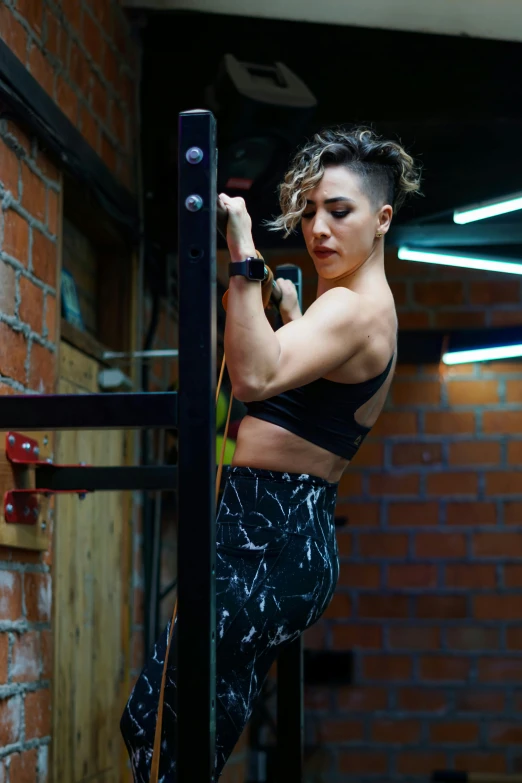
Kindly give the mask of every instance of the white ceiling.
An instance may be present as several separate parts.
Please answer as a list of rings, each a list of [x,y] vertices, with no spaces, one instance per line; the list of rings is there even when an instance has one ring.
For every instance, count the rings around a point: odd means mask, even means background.
[[[387,29],[456,35],[516,41],[522,41],[522,0],[319,0],[224,0],[123,0],[123,5],[129,8],[210,12],[233,15],[345,25],[351,25]]]

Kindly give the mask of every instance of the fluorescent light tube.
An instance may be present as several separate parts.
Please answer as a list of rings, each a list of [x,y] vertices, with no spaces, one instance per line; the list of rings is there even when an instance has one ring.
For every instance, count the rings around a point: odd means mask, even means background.
[[[468,268],[522,275],[522,262],[518,261],[502,261],[498,260],[465,256],[454,254],[415,250],[404,246],[399,248],[398,253],[398,259]]]
[[[465,224],[511,212],[522,209],[522,195],[517,195],[508,197],[504,200],[487,203],[482,205],[454,211],[453,219],[456,224]]]
[[[451,365],[474,362],[489,361],[499,359],[505,359],[522,357],[522,344],[510,345],[496,347],[480,348],[458,351],[448,352],[442,355],[442,360],[444,364]]]

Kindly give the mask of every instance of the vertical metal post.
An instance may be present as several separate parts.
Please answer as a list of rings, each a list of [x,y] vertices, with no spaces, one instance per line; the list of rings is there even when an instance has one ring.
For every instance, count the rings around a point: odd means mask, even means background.
[[[303,783],[304,737],[303,646],[302,635],[285,648],[278,656],[277,669],[277,764],[276,779],[277,783]]]
[[[197,110],[179,115],[179,288],[178,507],[179,526],[177,651],[178,655],[177,709],[178,721],[178,781],[209,783],[213,778],[215,755],[215,674],[216,626],[215,565],[215,493],[216,471],[215,446],[216,340],[216,176],[217,171],[216,124],[212,112]]]
[[[279,653],[277,667],[277,762],[276,779],[277,783],[302,783],[304,774],[304,684],[303,646],[302,635]],[[276,277],[280,276],[289,279],[296,285],[299,305],[302,310],[302,271],[297,265],[287,264],[276,267]]]

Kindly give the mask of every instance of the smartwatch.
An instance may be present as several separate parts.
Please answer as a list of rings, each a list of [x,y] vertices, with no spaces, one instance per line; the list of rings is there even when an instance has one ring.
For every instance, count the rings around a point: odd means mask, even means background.
[[[236,262],[229,262],[229,277],[240,275],[245,277],[247,280],[263,282],[268,278],[268,270],[263,260],[256,257],[250,257],[242,261]]]

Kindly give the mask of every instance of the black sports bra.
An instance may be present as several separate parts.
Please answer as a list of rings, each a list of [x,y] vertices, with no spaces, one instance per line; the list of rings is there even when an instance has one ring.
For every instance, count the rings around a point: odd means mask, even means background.
[[[277,425],[347,460],[351,460],[371,429],[360,424],[354,419],[355,412],[375,394],[385,382],[391,369],[395,355],[395,351],[388,364],[381,374],[362,383],[352,384],[341,383],[320,378],[308,384],[287,391],[265,400],[246,403],[248,415]]]

